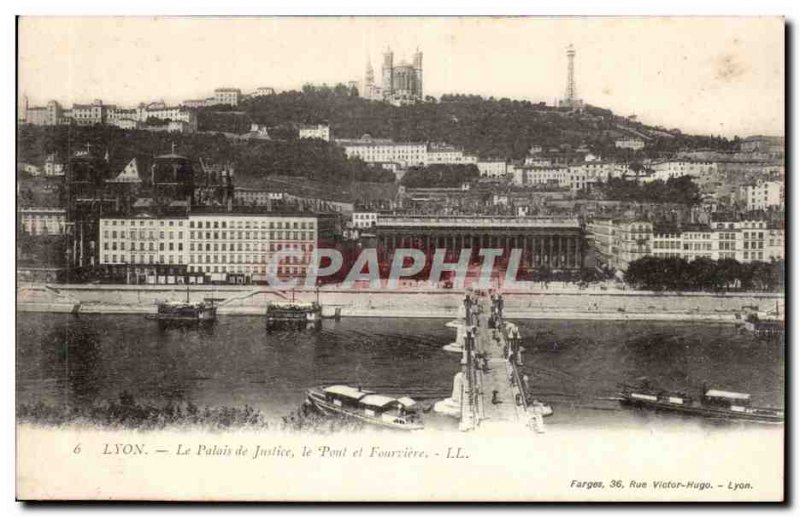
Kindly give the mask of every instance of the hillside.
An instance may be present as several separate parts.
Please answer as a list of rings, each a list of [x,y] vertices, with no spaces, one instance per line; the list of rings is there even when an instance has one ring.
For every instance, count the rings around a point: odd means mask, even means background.
[[[248,99],[237,109],[238,113],[228,113],[204,109],[200,114],[201,129],[245,131],[253,121],[283,131],[300,124],[328,122],[336,138],[358,138],[365,134],[400,141],[446,142],[478,154],[483,158],[506,158],[519,159],[525,156],[532,145],[548,147],[566,144],[573,146],[587,145],[595,152],[609,158],[633,158],[655,157],[682,149],[710,148],[729,149],[737,145],[736,141],[715,137],[684,135],[681,131],[649,126],[614,115],[611,111],[589,106],[581,113],[518,100],[487,98],[471,95],[444,95],[438,101],[428,96],[426,102],[405,106],[394,106],[386,103],[364,100],[341,85],[334,88],[305,86],[303,92],[291,91],[276,95]],[[614,147],[614,139],[629,136],[648,138],[648,146],[638,155]]]
[[[370,166],[359,160],[349,160],[338,146],[319,140],[296,140],[282,141],[256,140],[244,141],[227,138],[221,134],[205,133],[185,134],[121,129],[109,126],[82,127],[78,126],[20,126],[18,133],[18,161],[41,164],[48,154],[54,154],[62,159],[84,149],[89,143],[91,152],[103,156],[108,152],[110,171],[120,171],[133,158],[137,158],[140,174],[146,174],[155,156],[170,152],[174,143],[176,152],[190,158],[198,169],[200,158],[207,162],[232,163],[235,168],[236,183],[261,188],[269,177],[293,177],[300,183],[308,181],[327,185],[330,190],[360,182],[394,183],[394,173]]]

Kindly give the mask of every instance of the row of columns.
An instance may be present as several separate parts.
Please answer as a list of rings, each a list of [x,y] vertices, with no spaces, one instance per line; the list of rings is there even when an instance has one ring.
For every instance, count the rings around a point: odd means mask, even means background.
[[[583,244],[581,235],[544,234],[540,235],[497,235],[481,234],[477,235],[467,234],[444,235],[434,234],[414,235],[391,234],[378,236],[378,247],[386,252],[399,248],[444,248],[448,250],[458,250],[466,248],[490,248],[523,249],[523,263],[529,266],[547,266],[557,268],[580,268],[583,264]]]

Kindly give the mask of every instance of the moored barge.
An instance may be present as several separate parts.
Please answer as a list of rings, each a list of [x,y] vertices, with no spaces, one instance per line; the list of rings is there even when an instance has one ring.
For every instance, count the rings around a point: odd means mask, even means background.
[[[750,394],[703,388],[703,393],[697,400],[683,393],[668,392],[642,387],[623,385],[620,400],[622,405],[651,410],[666,411],[708,418],[727,419],[763,423],[782,423],[784,419],[784,411],[773,408],[751,406]]]
[[[319,326],[321,324],[322,316],[321,306],[315,302],[289,302],[278,301],[269,303],[266,313],[266,323],[268,328],[296,328],[300,329]]]
[[[208,304],[204,302],[195,303],[183,302],[162,302],[157,305],[157,311],[155,315],[150,315],[151,319],[156,319],[160,324],[193,325],[208,325],[213,324],[216,320],[216,313],[217,309],[213,304]]]
[[[312,388],[307,391],[307,403],[324,414],[329,415],[338,415],[377,426],[401,430],[418,430],[423,428],[416,402],[408,397],[395,398],[344,385],[333,385],[326,387]]]

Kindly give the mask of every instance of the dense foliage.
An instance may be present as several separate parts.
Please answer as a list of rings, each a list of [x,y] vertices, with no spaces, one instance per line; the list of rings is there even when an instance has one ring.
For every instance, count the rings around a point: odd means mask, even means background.
[[[302,92],[294,91],[248,99],[238,109],[247,114],[248,120],[271,127],[284,127],[296,124],[328,122],[336,138],[358,138],[365,134],[400,141],[445,142],[461,147],[484,158],[507,158],[518,159],[524,157],[533,144],[547,147],[568,144],[574,147],[585,144],[606,158],[623,158],[652,157],[683,148],[708,148],[731,149],[736,142],[716,137],[685,136],[676,130],[657,130],[615,115],[607,110],[591,107],[579,113],[527,101],[487,98],[475,95],[444,95],[437,101],[429,96],[424,102],[405,106],[395,106],[358,97],[356,92],[342,85],[331,87],[306,85]],[[653,136],[644,150],[637,153],[615,147],[614,140],[631,134],[620,130],[620,125]],[[226,123],[216,130],[232,130],[233,126]]]
[[[111,170],[120,171],[133,158],[137,159],[140,174],[146,174],[155,156],[171,152],[173,143],[177,153],[188,156],[199,169],[199,160],[222,163],[230,162],[235,166],[236,176],[250,179],[273,176],[297,177],[335,184],[347,184],[355,181],[394,182],[394,173],[370,166],[359,160],[349,160],[338,146],[319,140],[295,140],[283,141],[261,140],[233,140],[220,134],[198,133],[187,134],[120,129],[108,126],[79,127],[73,126],[40,127],[23,126],[19,128],[18,149],[19,161],[41,164],[49,153],[63,158],[85,149],[88,142],[91,152],[103,156],[107,151]]]
[[[701,202],[701,194],[700,189],[688,175],[677,178],[671,178],[666,181],[657,180],[647,183],[640,184],[636,181],[619,178],[609,178],[606,182],[598,184],[598,188],[606,200],[664,203],[674,203],[695,204]]]
[[[479,170],[474,164],[462,165],[435,164],[424,167],[411,167],[401,179],[401,184],[409,188],[450,187],[459,187],[465,182],[476,180],[479,176]]]
[[[747,291],[775,291],[784,289],[784,261],[768,263],[762,262],[741,263],[733,259],[723,259],[716,261],[709,259],[698,259],[691,261],[679,258],[644,257],[631,262],[625,275],[626,282],[638,288],[651,290],[688,291],[716,291],[732,289]]]

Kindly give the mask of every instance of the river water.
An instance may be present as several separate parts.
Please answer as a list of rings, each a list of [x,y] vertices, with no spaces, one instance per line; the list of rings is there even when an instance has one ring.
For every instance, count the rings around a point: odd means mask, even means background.
[[[454,339],[455,330],[445,327],[446,319],[346,318],[339,322],[325,321],[319,331],[267,331],[262,317],[222,316],[212,329],[165,329],[139,315],[73,315],[19,313],[17,320],[16,387],[18,404],[91,405],[117,399],[123,391],[132,395],[136,401],[161,404],[173,399],[201,406],[253,406],[275,420],[296,410],[303,403],[305,388],[341,382],[392,395],[408,395],[426,404],[450,396],[453,375],[458,371],[460,355],[441,348]],[[728,324],[665,322],[519,320],[525,354],[523,372],[528,375],[537,398],[552,403],[556,414],[547,421],[552,426],[648,426],[673,417],[639,413],[623,408],[613,399],[619,382],[645,378],[665,389],[699,393],[704,381],[710,387],[752,393],[754,404],[783,407],[784,354],[782,345],[760,341]],[[438,427],[456,427],[447,417],[430,414],[428,420]]]

